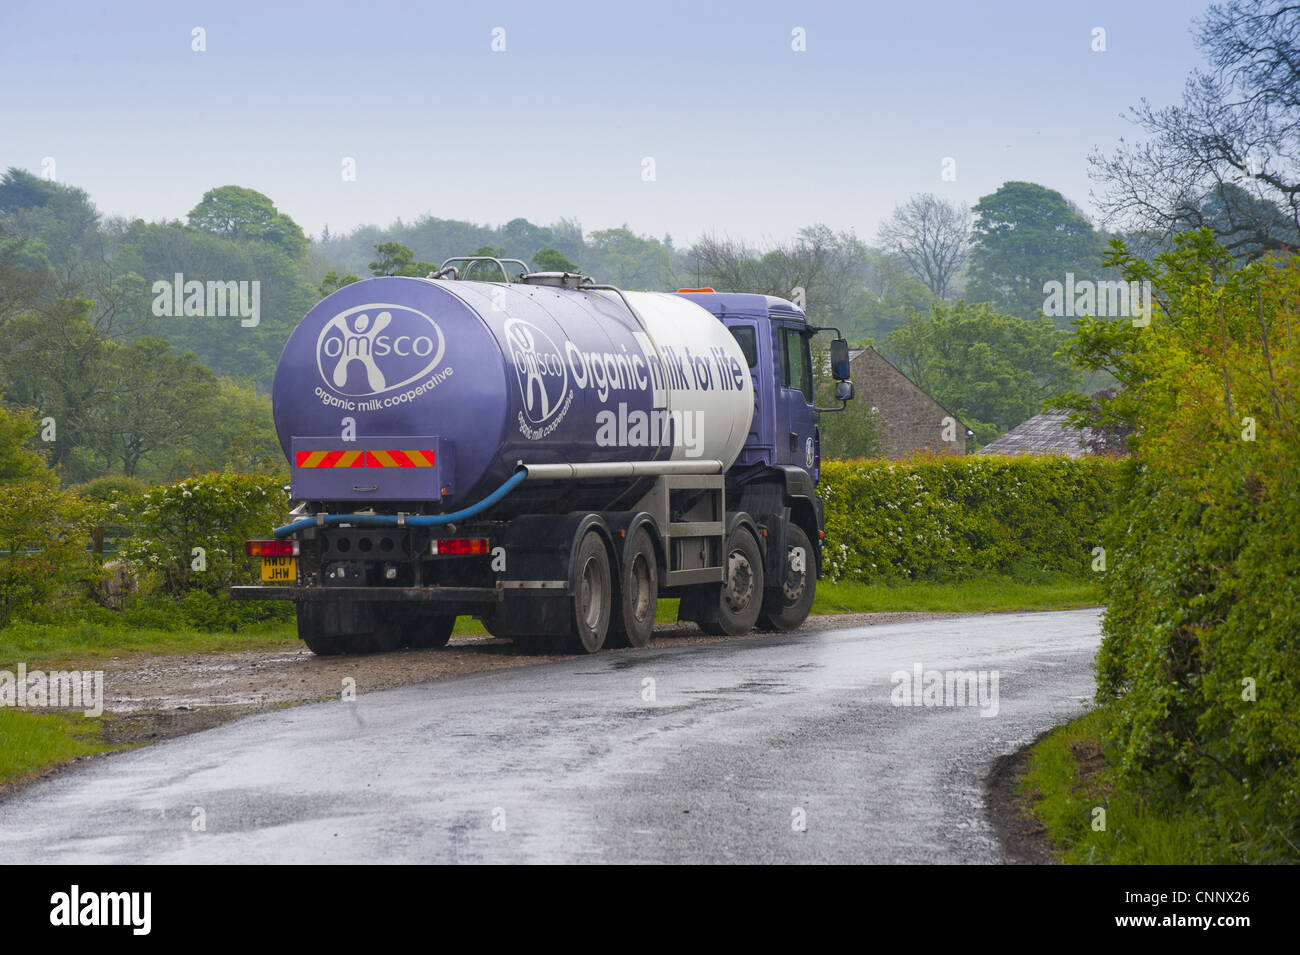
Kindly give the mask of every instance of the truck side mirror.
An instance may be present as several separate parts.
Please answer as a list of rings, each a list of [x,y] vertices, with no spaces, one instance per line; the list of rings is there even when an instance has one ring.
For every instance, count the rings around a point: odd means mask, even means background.
[[[831,341],[830,352],[831,369],[832,377],[837,381],[842,382],[850,379],[849,360],[849,349],[848,342],[842,338],[837,338]]]
[[[852,381],[838,381],[835,387],[835,399],[844,402],[854,399],[854,385]]]

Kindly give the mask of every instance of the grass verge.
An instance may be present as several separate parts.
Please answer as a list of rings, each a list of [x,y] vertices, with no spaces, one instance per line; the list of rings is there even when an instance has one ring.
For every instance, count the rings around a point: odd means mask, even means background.
[[[1134,795],[1115,785],[1103,742],[1111,715],[1107,709],[1099,708],[1052,731],[1031,750],[1020,788],[1028,811],[1043,823],[1063,862],[1078,864],[1201,864],[1213,862],[1194,835],[1202,828],[1197,819],[1158,811],[1143,805]]]
[[[0,630],[0,667],[12,669],[19,660],[31,667],[57,662],[62,664],[102,662],[116,656],[221,652],[274,649],[295,646],[298,642],[295,622],[267,621],[249,625],[236,631],[205,631],[192,628],[164,629],[133,626],[125,621],[104,622],[97,619],[78,619],[74,617],[64,622],[14,622]]]
[[[2,708],[0,712],[0,787],[24,781],[51,767],[79,757],[121,748],[104,742],[101,738],[102,724],[89,718],[58,713],[38,713]]]
[[[1101,599],[1099,584],[1091,580],[1063,577],[1051,577],[1031,582],[1000,576],[983,576],[979,578],[945,581],[918,580],[884,583],[838,582],[820,581],[812,613],[826,614],[856,612],[988,612],[1030,610],[1063,610],[1098,606]]]

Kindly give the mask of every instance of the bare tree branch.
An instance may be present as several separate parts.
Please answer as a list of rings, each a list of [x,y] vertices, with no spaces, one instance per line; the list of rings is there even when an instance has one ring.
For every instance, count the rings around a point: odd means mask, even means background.
[[[954,280],[969,256],[972,215],[967,205],[947,201],[927,193],[915,195],[895,209],[891,217],[879,228],[879,240],[886,249],[902,258],[916,276],[936,295],[945,299],[951,296]]]
[[[1212,4],[1198,25],[1197,40],[1212,68],[1207,72],[1196,71],[1187,81],[1182,105],[1157,109],[1145,100],[1131,110],[1131,118],[1149,137],[1143,143],[1122,142],[1112,155],[1094,151],[1089,158],[1091,178],[1103,188],[1095,198],[1109,223],[1122,229],[1152,233],[1162,241],[1179,232],[1208,226],[1233,254],[1249,256],[1300,246],[1300,5],[1272,0],[1241,0]]]

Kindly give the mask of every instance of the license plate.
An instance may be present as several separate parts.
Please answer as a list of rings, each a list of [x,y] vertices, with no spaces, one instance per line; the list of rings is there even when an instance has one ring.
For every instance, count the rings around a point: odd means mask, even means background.
[[[263,557],[261,564],[261,581],[271,583],[296,583],[296,557],[289,556],[287,557]]]

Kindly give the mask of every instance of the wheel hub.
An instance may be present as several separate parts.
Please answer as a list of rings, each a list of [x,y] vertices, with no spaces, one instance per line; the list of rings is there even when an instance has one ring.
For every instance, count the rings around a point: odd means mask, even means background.
[[[728,560],[728,575],[724,595],[729,608],[734,612],[741,612],[748,606],[753,594],[754,584],[753,571],[748,560],[743,553],[736,551],[730,554]]]
[[[635,558],[631,570],[631,579],[634,587],[633,612],[634,619],[640,622],[645,620],[649,612],[650,604],[650,574],[648,564],[643,554],[638,553]]]
[[[798,571],[794,569],[794,559],[797,549],[792,547],[788,551],[787,571],[783,585],[783,595],[787,603],[795,603],[803,595],[806,579],[806,571]]]
[[[580,592],[580,608],[582,619],[589,630],[594,630],[599,624],[603,610],[603,596],[602,589],[599,585],[599,569],[594,558],[588,560],[584,566]]]

